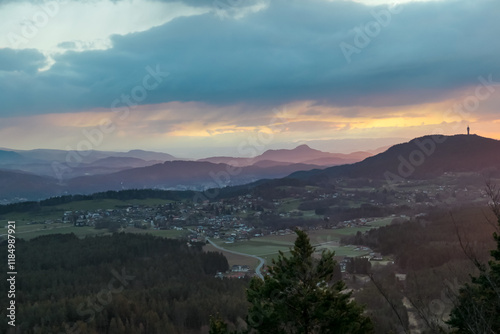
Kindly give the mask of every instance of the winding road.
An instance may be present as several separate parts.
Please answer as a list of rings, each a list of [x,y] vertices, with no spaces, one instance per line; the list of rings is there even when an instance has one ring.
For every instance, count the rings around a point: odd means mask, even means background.
[[[216,248],[223,251],[239,255],[256,258],[260,261],[259,265],[256,267],[255,271],[256,275],[260,277],[261,279],[265,279],[261,272],[261,269],[265,262],[263,258],[253,255],[238,252],[229,250],[221,247],[213,242],[209,239],[205,239],[212,245]]]

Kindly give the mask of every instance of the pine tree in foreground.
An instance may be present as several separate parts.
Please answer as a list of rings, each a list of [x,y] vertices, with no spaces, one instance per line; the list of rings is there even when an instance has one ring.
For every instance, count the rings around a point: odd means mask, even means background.
[[[308,334],[317,333],[326,334],[331,333],[342,334],[373,333],[373,327],[370,319],[363,315],[363,308],[355,303],[351,297],[351,293],[345,291],[345,285],[342,281],[332,282],[336,263],[333,258],[334,253],[329,251],[323,251],[319,259],[313,257],[315,248],[311,246],[309,238],[304,231],[296,230],[297,238],[289,258],[280,252],[278,260],[273,262],[265,279],[253,278],[247,291],[247,298],[251,305],[247,318],[247,322],[252,333],[290,334],[295,333]]]

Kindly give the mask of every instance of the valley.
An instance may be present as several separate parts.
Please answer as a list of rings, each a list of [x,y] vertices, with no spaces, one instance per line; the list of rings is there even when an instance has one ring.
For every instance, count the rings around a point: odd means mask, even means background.
[[[342,279],[358,300],[364,303],[373,319],[392,319],[389,324],[380,327],[381,331],[402,329],[388,303],[378,305],[375,288],[389,291],[395,304],[404,309],[414,330],[424,329],[414,307],[426,309],[431,301],[440,295],[433,289],[415,306],[420,280],[442,286],[443,277],[452,272],[457,282],[464,282],[473,269],[460,249],[462,235],[475,240],[474,252],[481,261],[488,259],[487,250],[494,247],[491,241],[492,228],[483,221],[493,219],[487,209],[489,201],[486,184],[500,184],[498,173],[492,167],[479,169],[468,164],[455,163],[449,170],[436,174],[425,165],[415,167],[415,176],[388,181],[382,172],[379,178],[352,176],[362,170],[389,170],[395,155],[391,149],[355,164],[297,172],[283,178],[265,179],[241,185],[187,191],[152,189],[111,190],[90,194],[66,195],[35,201],[23,201],[0,206],[0,227],[6,227],[8,220],[16,220],[16,239],[36,242],[42,238],[57,238],[62,235],[81,240],[122,235],[155,237],[167,240],[175,239],[209,253],[222,253],[227,261],[227,268],[215,272],[211,279],[229,280],[237,278],[264,277],[281,255],[288,256],[296,238],[295,230],[299,229],[306,232],[314,249],[313,257],[320,258],[324,252],[334,252],[336,264],[336,279]],[[435,319],[429,314],[425,320],[433,318],[437,326],[444,326],[445,318]],[[411,141],[406,152],[400,148],[396,158],[412,152]],[[450,137],[449,141],[462,141],[461,137]],[[433,154],[427,159],[432,166]],[[0,238],[5,239],[6,233],[1,233]],[[144,175],[152,176],[149,170]],[[208,169],[209,176],[214,170]]]

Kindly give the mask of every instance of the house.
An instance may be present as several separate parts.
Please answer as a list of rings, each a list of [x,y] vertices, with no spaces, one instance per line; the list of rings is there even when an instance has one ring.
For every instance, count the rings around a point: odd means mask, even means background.
[[[231,268],[231,272],[249,272],[250,270],[249,266],[245,265],[233,265]]]
[[[406,280],[406,276],[408,275],[404,274],[400,274],[396,273],[395,276],[396,280],[399,281],[404,281]]]
[[[77,227],[85,226],[87,225],[86,220],[82,219],[77,219],[75,223],[74,222],[74,226],[79,226]]]
[[[231,273],[226,275],[227,278],[236,278],[240,279],[245,277],[246,275],[246,273],[242,272],[234,272],[236,273]]]

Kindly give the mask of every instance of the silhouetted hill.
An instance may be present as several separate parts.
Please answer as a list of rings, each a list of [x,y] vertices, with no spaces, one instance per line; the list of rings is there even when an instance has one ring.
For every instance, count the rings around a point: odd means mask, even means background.
[[[155,160],[160,161],[170,161],[178,159],[172,155],[165,153],[148,151],[140,150],[130,150],[131,151],[129,151],[125,153],[116,152],[110,153],[110,156],[119,157],[127,157],[141,159],[147,161]]]
[[[324,152],[319,150],[313,149],[306,145],[300,145],[293,149],[288,149],[268,150],[258,156],[251,158],[227,157],[222,156],[218,157],[211,157],[197,160],[202,161],[216,163],[222,163],[239,166],[260,165],[258,166],[282,165],[286,163],[290,164],[299,163],[328,166],[357,162],[373,154],[366,152],[356,152],[349,154],[334,153]],[[264,160],[266,164],[261,164]]]
[[[300,145],[293,149],[268,150],[258,157],[259,160],[269,160],[281,162],[291,162],[298,163],[310,160],[329,157],[333,155],[330,153],[321,151],[313,149],[306,145]]]
[[[253,164],[253,166],[264,168],[271,167],[282,166],[286,166],[291,164],[288,162],[281,162],[269,160],[262,160]]]
[[[144,167],[152,165],[163,162],[163,161],[154,160],[152,161],[146,161],[142,159],[133,157],[109,157],[100,159],[91,163],[86,166],[89,167],[95,167],[100,166],[98,167],[119,168],[124,169],[133,168]]]
[[[0,164],[4,164],[21,163],[25,161],[26,159],[25,157],[16,152],[3,150],[0,150]]]
[[[20,171],[48,177],[69,179],[75,177],[85,175],[107,174],[127,169],[148,166],[153,164],[177,159],[173,156],[166,153],[137,150],[133,150],[126,152],[116,152],[92,150],[83,152],[45,149],[35,149],[33,150],[0,150],[0,167],[7,170]],[[59,170],[65,170],[62,175],[58,174],[54,168],[54,164],[57,164]]]
[[[10,201],[15,198],[25,198],[31,200],[45,198],[61,194],[62,190],[55,179],[30,174],[17,171],[0,170],[0,201]]]
[[[0,200],[21,197],[36,199],[62,194],[90,193],[111,190],[155,188],[160,189],[181,189],[202,190],[209,188],[243,185],[263,179],[273,179],[287,177],[303,180],[309,183],[321,184],[335,178],[366,178],[384,180],[394,182],[406,179],[426,179],[436,177],[448,172],[483,172],[500,174],[500,141],[473,135],[456,135],[454,136],[426,136],[393,146],[381,153],[356,163],[320,169],[318,165],[312,164],[282,162],[274,160],[261,160],[252,165],[239,168],[222,163],[214,163],[203,161],[169,161],[149,166],[127,169],[116,172],[117,165],[126,164],[130,165],[150,163],[136,158],[105,158],[90,165],[82,164],[72,169],[73,174],[79,173],[92,174],[97,172],[109,174],[80,176],[63,180],[35,175],[18,171],[0,170]],[[291,151],[305,155],[318,153],[306,146],[291,150],[280,150],[265,154],[277,158],[290,159]]]
[[[135,188],[192,189],[202,189],[243,184],[266,178],[281,178],[295,171],[312,169],[319,166],[303,164],[288,164],[284,166],[272,166],[268,167],[250,166],[238,168],[225,164],[216,164],[208,162],[194,161],[170,161],[164,163],[146,167],[130,169],[106,175],[84,176],[68,180],[67,187],[69,191],[88,193],[99,191],[129,189]]]
[[[354,164],[330,167],[323,170],[315,170],[307,172],[298,172],[289,176],[302,179],[321,180],[338,177],[385,179],[395,181],[407,178],[418,179],[425,179],[435,177],[447,172],[470,172],[497,171],[500,166],[500,141],[473,135],[457,135],[453,136],[426,136],[414,139],[409,142],[392,146],[386,151]]]
[[[177,159],[173,156],[166,153],[138,150],[131,150],[127,152],[100,151],[96,150],[78,152],[52,149],[36,149],[32,150],[12,150],[13,153],[16,153],[30,161],[35,162],[45,162],[49,163],[56,161],[64,163],[69,161],[73,164],[78,163],[91,163],[98,160],[110,157],[121,157],[141,159],[147,161],[151,160],[164,161],[169,161]]]

